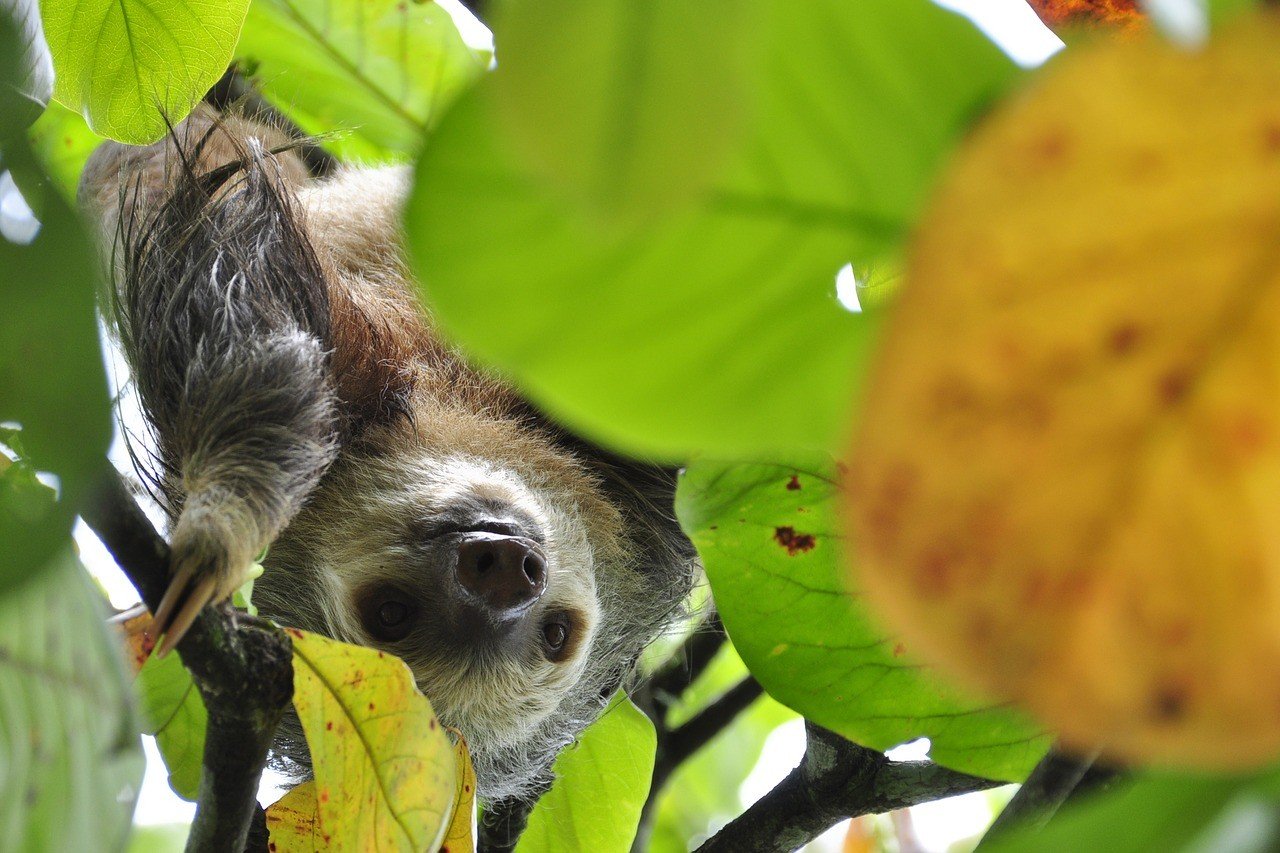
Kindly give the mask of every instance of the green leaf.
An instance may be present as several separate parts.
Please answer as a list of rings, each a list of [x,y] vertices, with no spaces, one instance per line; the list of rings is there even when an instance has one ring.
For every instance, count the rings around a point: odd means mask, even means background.
[[[310,133],[343,132],[329,141],[340,156],[371,158],[418,150],[423,132],[453,97],[487,66],[491,57],[466,46],[449,14],[437,4],[418,0],[257,0],[253,3],[236,55],[261,78],[264,94]]]
[[[1016,830],[981,847],[982,853],[1073,853],[1090,850],[1104,850],[1108,853],[1181,853],[1213,853],[1218,850],[1245,853],[1274,850],[1280,838],[1275,791],[1264,784],[1260,777],[1204,777],[1163,774],[1142,777],[1131,783],[1120,783],[1116,789],[1064,807],[1042,831]]]
[[[731,168],[689,204],[633,224],[594,216],[524,165],[523,139],[503,122],[500,107],[512,96],[502,69],[449,111],[423,154],[407,216],[410,249],[424,293],[449,332],[477,356],[509,374],[542,406],[574,428],[633,453],[679,458],[699,449],[733,456],[796,447],[839,447],[850,422],[857,378],[872,347],[874,322],[844,311],[833,295],[836,272],[847,263],[885,258],[900,244],[947,152],[984,104],[1017,79],[1013,64],[966,21],[923,0],[825,0],[796,4],[767,3],[761,46],[748,76],[751,120],[741,134],[709,123],[695,128],[709,139],[725,133],[740,144],[725,156]],[[702,153],[670,146],[693,131],[685,126],[645,138],[645,164],[665,158],[678,176]],[[669,114],[655,112],[663,101],[645,102],[644,127],[692,121],[676,98]],[[655,43],[643,49],[657,56],[669,45]],[[651,171],[648,166],[623,179],[629,182]]]
[[[628,205],[647,211],[690,199],[721,176],[727,157],[737,149],[750,85],[746,71],[749,37],[759,31],[754,1],[710,0],[692,3],[681,0],[599,0],[586,4],[569,0],[523,0],[498,7],[502,52],[495,91],[504,125],[526,165],[583,200],[607,212]]]
[[[882,750],[921,737],[932,739],[931,758],[954,769],[998,779],[1022,779],[1047,748],[1048,741],[1022,717],[1005,708],[960,694],[910,658],[907,650],[876,625],[841,567],[835,466],[829,462],[817,460],[795,466],[776,464],[725,465],[701,461],[688,466],[677,492],[677,514],[702,556],[719,612],[740,656],[773,697],[810,719],[868,747]]]
[[[59,499],[53,504],[38,496],[21,510],[10,500],[0,511],[0,592],[31,576],[68,542],[77,504],[104,466],[110,434],[110,413],[95,316],[95,285],[98,262],[73,210],[36,164],[23,136],[13,136],[3,150],[4,163],[21,180],[25,196],[43,223],[31,243],[13,244],[0,235],[0,267],[4,277],[0,292],[0,422],[13,421],[23,425],[22,439],[27,461],[38,470],[51,472],[59,478]]]
[[[626,853],[634,839],[653,772],[657,736],[650,720],[628,699],[617,697],[608,710],[581,734],[577,743],[563,750],[554,764],[556,782],[534,807],[515,853],[556,853],[572,849],[600,853]]]
[[[23,588],[0,598],[0,759],[0,849],[64,851],[113,850],[123,848],[141,779],[144,762],[117,640],[108,634],[102,599],[78,563],[64,552],[52,568]]]
[[[53,101],[29,129],[29,136],[37,157],[48,173],[56,182],[68,200],[74,200],[85,162],[96,147],[103,141],[102,137],[90,130],[83,117]]]
[[[83,113],[94,132],[126,143],[145,144],[161,139],[170,124],[180,122],[227,69],[250,0],[192,3],[161,0],[41,0],[44,26],[56,73],[55,97],[69,108]]]
[[[189,673],[176,655],[169,655],[162,659],[151,655],[138,674],[135,684],[143,720],[143,733],[156,736],[157,745],[169,774],[169,786],[179,797],[195,802],[203,764],[203,755],[207,724],[207,712],[202,699]]]
[[[189,825],[178,824],[136,826],[130,836],[127,853],[183,853],[190,830]]]
[[[43,38],[37,0],[6,0],[0,7],[0,140],[12,132],[22,129],[35,120],[49,100],[53,87],[53,72],[48,49]]]

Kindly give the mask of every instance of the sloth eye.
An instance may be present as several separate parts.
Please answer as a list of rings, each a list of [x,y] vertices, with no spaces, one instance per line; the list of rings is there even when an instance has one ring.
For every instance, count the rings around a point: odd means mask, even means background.
[[[409,634],[416,620],[417,607],[410,597],[397,588],[387,586],[378,588],[362,598],[359,609],[363,627],[370,636],[380,641],[393,642],[402,639]]]
[[[567,655],[567,644],[569,639],[571,626],[568,616],[563,614],[558,614],[549,618],[544,624],[542,629],[544,653],[549,660],[558,662]]]

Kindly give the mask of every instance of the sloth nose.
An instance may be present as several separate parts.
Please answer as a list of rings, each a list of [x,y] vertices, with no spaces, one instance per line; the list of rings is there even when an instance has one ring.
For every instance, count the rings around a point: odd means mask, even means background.
[[[523,537],[479,532],[468,534],[458,546],[457,580],[466,592],[494,617],[514,617],[538,600],[547,587],[547,569],[545,557],[537,543]]]

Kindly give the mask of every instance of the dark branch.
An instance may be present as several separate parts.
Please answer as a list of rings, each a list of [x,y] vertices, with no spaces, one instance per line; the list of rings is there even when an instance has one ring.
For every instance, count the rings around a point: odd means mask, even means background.
[[[1019,790],[1000,813],[987,831],[979,846],[979,850],[993,840],[1002,837],[1014,828],[1038,829],[1044,826],[1069,799],[1080,793],[1084,793],[1110,780],[1115,771],[1096,764],[1097,753],[1081,756],[1071,755],[1055,748],[1048,753],[1031,772]]]
[[[663,787],[671,775],[680,765],[708,743],[763,694],[763,688],[753,677],[747,677],[683,725],[669,731],[660,741],[651,790],[651,795]]]
[[[726,642],[726,634],[717,614],[712,613],[704,622],[698,625],[680,649],[651,677],[647,686],[656,708],[663,712],[679,700],[687,688],[696,681],[715,657]]]
[[[879,752],[861,747],[811,723],[806,723],[807,747],[801,763],[777,786],[698,849],[704,853],[776,853],[798,849],[841,820],[868,814],[881,813],[959,794],[988,789],[1005,783],[958,773],[929,762],[893,762]]]
[[[201,693],[208,713],[204,763],[196,810],[187,845],[187,851],[243,851],[255,808],[258,784],[276,726],[293,697],[291,643],[282,630],[223,605],[205,608],[176,649]],[[114,471],[83,510],[84,518],[129,577],[150,609],[157,607],[168,583],[169,548]]]

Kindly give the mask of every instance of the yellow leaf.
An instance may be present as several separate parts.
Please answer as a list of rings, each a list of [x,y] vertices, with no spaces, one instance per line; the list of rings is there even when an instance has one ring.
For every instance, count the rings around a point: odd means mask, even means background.
[[[466,742],[460,731],[451,728],[450,733],[455,737],[454,749],[457,772],[454,813],[441,849],[441,853],[473,853],[476,847],[475,836],[476,812],[476,782],[474,769]]]
[[[338,642],[289,628],[294,650],[295,705],[306,735],[314,770],[315,827],[310,849],[350,851],[435,851],[443,839],[454,804],[455,778],[453,747],[425,697],[417,689],[408,668],[397,658],[372,649]]]
[[[314,781],[308,781],[297,786],[266,810],[266,821],[273,853],[306,853],[329,848],[319,829],[315,785]]]
[[[859,580],[915,651],[982,689],[1019,700],[1075,745],[1099,746],[1124,759],[1212,769],[1262,765],[1280,755],[1280,19],[1263,14],[1220,33],[1202,52],[1184,52],[1155,37],[1101,41],[1065,52],[1025,94],[988,119],[959,156],[917,235],[900,304],[874,376],[847,478]]]

